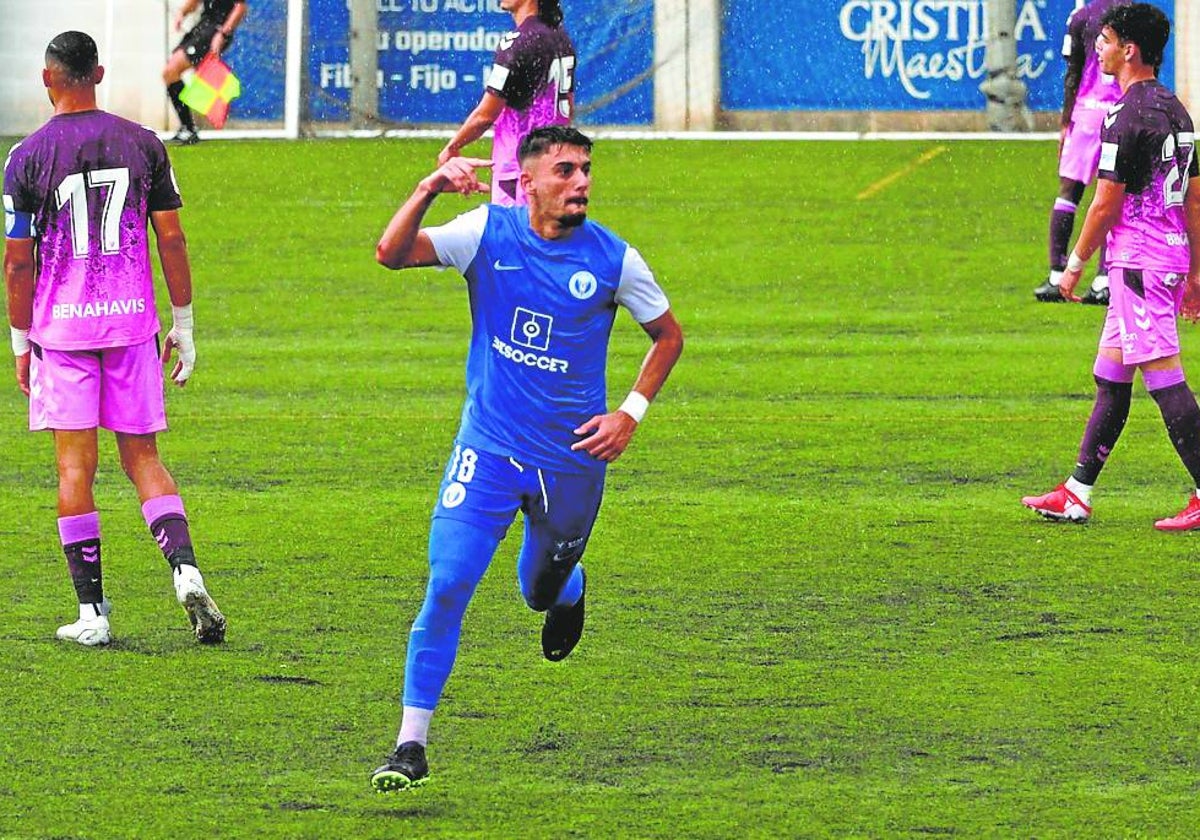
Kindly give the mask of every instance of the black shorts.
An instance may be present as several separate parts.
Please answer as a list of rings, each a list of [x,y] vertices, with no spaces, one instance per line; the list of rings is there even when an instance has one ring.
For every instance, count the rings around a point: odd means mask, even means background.
[[[214,36],[223,23],[215,20],[202,17],[198,24],[185,34],[175,50],[183,50],[192,66],[198,66],[203,59],[211,50],[211,43]],[[220,52],[226,51],[232,42],[233,36],[227,36]]]

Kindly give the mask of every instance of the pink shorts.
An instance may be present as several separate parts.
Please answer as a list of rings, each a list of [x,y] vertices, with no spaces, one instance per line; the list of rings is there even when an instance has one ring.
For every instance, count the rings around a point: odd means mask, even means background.
[[[30,388],[30,430],[81,430],[99,427],[126,434],[148,434],[166,429],[164,379],[158,351],[157,337],[137,345],[97,350],[65,351],[36,348],[31,357]]]
[[[1178,354],[1180,349],[1177,321],[1185,289],[1186,274],[1111,267],[1109,271],[1110,299],[1099,347],[1120,349],[1124,365],[1136,365]]]
[[[1107,111],[1098,109],[1080,110],[1076,115],[1064,139],[1059,166],[1059,175],[1088,185],[1094,178],[1097,172],[1101,148],[1101,128]]]

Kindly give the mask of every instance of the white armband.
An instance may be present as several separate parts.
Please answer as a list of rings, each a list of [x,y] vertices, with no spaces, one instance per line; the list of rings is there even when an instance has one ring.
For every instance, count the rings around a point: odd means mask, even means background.
[[[184,306],[176,306],[172,305],[173,327],[178,330],[192,331],[194,327],[194,317],[191,303]]]
[[[1066,270],[1074,272],[1081,272],[1087,262],[1080,257],[1073,249],[1068,258]]]
[[[636,422],[640,423],[649,407],[650,403],[648,399],[640,393],[635,390],[630,392],[624,401],[618,409],[633,418]]]
[[[30,329],[19,329],[14,327],[10,327],[11,335],[11,344],[14,355],[18,357],[30,352],[31,347],[29,340]]]

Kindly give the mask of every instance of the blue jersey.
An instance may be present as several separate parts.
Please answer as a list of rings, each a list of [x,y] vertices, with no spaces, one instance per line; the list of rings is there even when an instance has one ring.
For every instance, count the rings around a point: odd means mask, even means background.
[[[473,327],[466,368],[467,395],[458,436],[459,443],[549,470],[572,472],[603,470],[605,463],[584,452],[570,449],[580,438],[573,431],[594,415],[606,413],[606,364],[608,343],[618,304],[627,307],[640,324],[651,321],[668,311],[668,302],[638,252],[599,224],[588,221],[559,240],[544,240],[530,228],[528,208],[485,205],[440,227],[426,229],[442,265],[458,268],[467,280]]]

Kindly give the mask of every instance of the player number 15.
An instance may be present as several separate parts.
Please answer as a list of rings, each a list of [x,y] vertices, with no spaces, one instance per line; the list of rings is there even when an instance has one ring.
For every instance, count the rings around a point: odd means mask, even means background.
[[[570,96],[573,89],[573,72],[575,64],[575,56],[568,56],[557,57],[551,64],[548,74],[548,81],[555,85],[557,92],[557,105],[560,115],[568,120],[571,116],[571,100]]]

